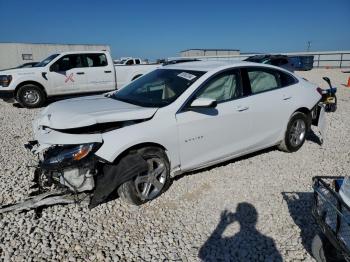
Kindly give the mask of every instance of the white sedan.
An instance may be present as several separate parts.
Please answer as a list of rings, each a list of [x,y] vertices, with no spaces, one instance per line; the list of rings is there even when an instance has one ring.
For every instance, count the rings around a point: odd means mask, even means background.
[[[297,151],[304,143],[306,134],[310,128],[312,123],[319,122],[322,109],[318,104],[321,98],[320,89],[315,85],[283,69],[267,65],[245,62],[205,62],[199,61],[165,66],[139,78],[120,90],[103,95],[71,99],[54,103],[44,109],[34,123],[35,140],[30,143],[33,152],[40,155],[38,172],[47,179],[43,186],[54,184],[64,185],[74,192],[90,191],[92,196],[90,208],[106,201],[113,192],[117,192],[120,197],[133,204],[141,204],[160,196],[168,187],[173,175],[209,166],[256,151],[273,146],[287,152]]]

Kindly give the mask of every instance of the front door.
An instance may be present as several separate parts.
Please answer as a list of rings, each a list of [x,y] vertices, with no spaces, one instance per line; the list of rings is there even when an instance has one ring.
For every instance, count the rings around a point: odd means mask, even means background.
[[[68,94],[84,92],[84,88],[83,87],[87,85],[87,78],[85,72],[85,67],[82,56],[78,54],[73,54],[71,55],[66,55],[62,57],[50,66],[50,70],[47,75],[47,79],[50,90],[50,94],[54,95],[63,94]]]
[[[243,97],[242,85],[239,70],[231,70],[219,74],[213,77],[196,92],[192,100],[196,98],[208,98],[215,99],[219,104],[214,108],[203,108],[191,109],[188,105],[180,112],[176,116],[178,128],[181,163],[182,170],[190,169],[200,167],[230,156],[243,152],[248,145],[249,141],[249,134],[251,131],[251,123],[250,119],[246,117],[250,107],[246,103],[246,97]]]

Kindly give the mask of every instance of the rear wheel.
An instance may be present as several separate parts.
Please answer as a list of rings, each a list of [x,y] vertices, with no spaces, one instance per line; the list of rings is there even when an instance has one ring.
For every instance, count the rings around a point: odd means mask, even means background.
[[[45,101],[45,95],[44,91],[40,88],[34,85],[25,85],[21,87],[20,87],[17,93],[16,99],[23,107],[30,108],[34,108],[39,107],[43,105]]]
[[[154,147],[149,147],[138,150],[138,152],[147,163],[148,165],[148,170],[146,173],[137,175],[133,180],[128,181],[120,186],[118,189],[118,193],[121,198],[125,201],[131,204],[136,205],[140,205],[156,198],[160,195],[167,190],[170,184],[170,171],[169,162],[166,155],[164,151],[158,148]]]
[[[300,112],[295,112],[292,116],[288,124],[284,139],[283,140],[278,146],[279,149],[286,152],[294,152],[300,149],[304,143],[305,141],[306,134],[309,128],[308,124],[309,122],[305,114]]]

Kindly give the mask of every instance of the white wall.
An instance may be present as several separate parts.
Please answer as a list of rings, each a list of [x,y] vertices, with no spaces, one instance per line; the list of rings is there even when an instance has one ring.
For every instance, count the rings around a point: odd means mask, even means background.
[[[61,52],[66,51],[94,51],[105,50],[110,52],[110,47],[107,45],[80,45],[58,44],[37,44],[15,43],[0,43],[0,70],[3,69],[15,67],[21,64],[29,62],[35,62],[40,61],[52,54]],[[33,60],[22,60],[22,54],[33,54]]]

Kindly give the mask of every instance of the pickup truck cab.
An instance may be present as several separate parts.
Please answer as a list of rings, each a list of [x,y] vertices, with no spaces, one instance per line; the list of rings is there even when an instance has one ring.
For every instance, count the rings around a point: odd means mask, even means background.
[[[142,75],[151,71],[157,67],[155,65],[151,66],[141,65],[129,66],[119,70],[114,64],[110,54],[104,51],[77,51],[73,52],[65,52],[58,54],[53,54],[36,65],[31,68],[26,68],[5,70],[0,72],[0,98],[8,102],[12,102],[16,100],[23,106],[29,108],[39,107],[43,105],[48,97],[63,95],[83,94],[105,92],[117,89],[137,78]]]
[[[142,62],[140,58],[133,58],[129,57],[127,58],[123,58],[119,61],[114,64],[118,65],[131,65],[142,64]]]

